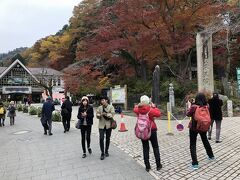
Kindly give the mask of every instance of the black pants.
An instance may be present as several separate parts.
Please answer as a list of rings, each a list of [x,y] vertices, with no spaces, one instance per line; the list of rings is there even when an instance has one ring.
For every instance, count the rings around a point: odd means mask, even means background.
[[[190,128],[189,132],[190,134],[190,149],[192,161],[192,165],[198,165],[196,150],[196,145],[197,137],[198,133],[200,134],[202,141],[203,144],[207,153],[208,157],[212,158],[213,157],[214,157],[212,150],[212,149],[207,138],[207,132],[201,132],[201,133],[194,131],[193,132]]]
[[[110,140],[112,129],[110,128],[111,129],[106,129],[106,127],[103,129],[99,129],[100,141],[100,145],[101,153],[104,154],[104,134],[106,134],[106,142],[105,149],[105,153],[108,153],[109,146],[110,144]]]
[[[82,145],[83,154],[84,153],[86,153],[86,149],[85,140],[87,140],[87,148],[90,148],[91,136],[91,131],[92,125],[88,125],[84,126],[86,125],[81,125],[80,129],[81,129]]]
[[[157,131],[152,131],[152,132],[151,136],[149,140],[142,140],[143,150],[143,152],[144,162],[147,168],[151,167],[150,166],[149,159],[149,141],[151,142],[154,154],[157,167],[159,167],[161,163],[160,162],[160,155],[157,136]]]
[[[5,118],[0,118],[0,128],[3,124],[4,125]]]
[[[62,120],[63,126],[65,131],[69,131],[70,129],[70,125],[71,115],[67,115],[69,116],[62,116]]]

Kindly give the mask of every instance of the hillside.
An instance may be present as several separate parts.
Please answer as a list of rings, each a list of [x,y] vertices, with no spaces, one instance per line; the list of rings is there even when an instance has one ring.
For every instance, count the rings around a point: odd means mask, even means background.
[[[4,63],[2,64],[6,64],[9,62],[6,62],[13,58],[16,54],[19,54],[23,52],[29,48],[25,47],[19,47],[21,48],[17,48],[13,50],[8,52],[9,53],[4,53],[0,54],[0,62]]]
[[[30,67],[48,66],[61,71],[70,65],[83,61],[76,67],[71,66],[66,71],[66,86],[73,94],[82,94],[86,92],[98,92],[104,87],[108,87],[117,84],[123,84],[127,83],[131,88],[132,94],[141,93],[151,94],[150,90],[153,70],[156,64],[160,64],[162,85],[167,91],[169,82],[175,82],[174,86],[179,88],[179,96],[183,96],[191,90],[196,90],[194,84],[196,80],[193,75],[197,73],[192,69],[196,68],[196,45],[195,40],[197,32],[204,30],[210,34],[214,34],[213,38],[215,78],[220,81],[223,78],[227,78],[224,82],[228,81],[235,78],[235,68],[240,65],[238,48],[240,43],[240,35],[238,30],[239,18],[239,8],[236,1],[227,2],[207,0],[201,1],[188,1],[182,0],[165,2],[156,0],[151,1],[143,0],[139,1],[131,0],[124,1],[108,0],[84,0],[79,5],[74,7],[72,16],[69,20],[69,24],[63,26],[61,30],[54,35],[44,37],[36,42],[32,47],[25,50],[21,54]],[[230,21],[229,28],[230,33],[227,33],[224,21],[224,12],[228,12]],[[224,85],[220,82],[217,90],[222,91]],[[236,39],[226,44],[226,36],[228,40]],[[185,83],[190,84],[182,88],[181,85]]]

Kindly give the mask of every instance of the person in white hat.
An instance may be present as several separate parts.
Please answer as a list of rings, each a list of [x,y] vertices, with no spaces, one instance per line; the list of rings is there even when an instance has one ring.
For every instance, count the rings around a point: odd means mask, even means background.
[[[138,115],[136,116],[143,115],[147,115],[149,119],[151,126],[151,135],[149,139],[147,140],[145,140],[141,139],[143,148],[144,164],[145,162],[146,171],[149,171],[151,168],[149,160],[149,141],[151,142],[155,158],[157,169],[158,170],[160,170],[162,167],[160,156],[158,141],[157,136],[157,128],[156,124],[154,120],[155,117],[160,117],[161,113],[159,109],[153,104],[150,102],[150,98],[148,96],[144,95],[140,97],[140,102],[139,104],[135,106],[133,111]]]
[[[93,108],[89,103],[89,100],[87,96],[83,96],[81,100],[81,101],[78,112],[78,116],[77,116],[80,121],[81,138],[83,154],[82,158],[86,158],[86,145],[85,140],[87,140],[87,148],[90,155],[92,152],[92,150],[90,146],[91,140],[91,129],[92,129],[94,113]]]
[[[15,102],[11,101],[8,108],[7,107],[8,112],[7,117],[10,117],[10,126],[14,125],[15,121],[16,111],[15,113],[16,109],[14,105],[14,103]]]

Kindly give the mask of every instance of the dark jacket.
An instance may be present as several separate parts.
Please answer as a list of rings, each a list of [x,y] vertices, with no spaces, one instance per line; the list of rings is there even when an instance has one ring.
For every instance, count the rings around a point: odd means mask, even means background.
[[[62,105],[61,108],[62,109],[67,109],[68,114],[66,115],[69,116],[70,115],[71,117],[72,109],[72,102],[68,100],[65,100]]]
[[[217,98],[212,97],[214,98],[210,99],[208,103],[209,103],[210,111],[210,115],[212,120],[222,120],[222,110],[221,108],[223,104],[223,101],[221,99]]]
[[[82,113],[86,112],[87,114],[86,119],[87,125],[92,125],[93,123],[94,112],[93,111],[93,107],[89,105],[87,108],[88,109],[85,109],[81,106],[79,107],[78,112],[77,118],[80,120],[80,125],[83,125],[84,119],[84,117],[82,117]]]
[[[133,111],[138,115],[139,114],[145,114],[149,113],[148,116],[149,114],[149,118],[152,123],[152,129],[153,131],[157,131],[157,127],[155,122],[154,119],[155,117],[159,117],[161,116],[161,112],[160,111],[157,107],[152,107],[149,105],[141,104],[139,104],[135,106]]]
[[[55,108],[54,104],[50,101],[46,100],[48,101],[44,102],[42,109],[42,117],[45,117],[47,119],[51,119],[52,117],[52,113],[55,109]]]

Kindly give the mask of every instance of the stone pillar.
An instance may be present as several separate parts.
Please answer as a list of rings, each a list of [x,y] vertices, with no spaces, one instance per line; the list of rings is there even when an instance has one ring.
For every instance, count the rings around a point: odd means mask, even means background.
[[[161,104],[160,103],[160,68],[157,64],[153,73],[152,91],[152,102],[157,105]]]
[[[233,117],[233,107],[232,100],[227,100],[227,107],[228,117]]]
[[[197,66],[198,86],[198,91],[207,91],[211,93],[213,93],[214,89],[213,70],[213,62],[212,43],[212,35],[202,33],[198,33],[196,38],[197,58]]]
[[[173,85],[171,82],[169,85],[169,101],[171,105],[171,107],[175,107],[175,103],[174,90]]]

